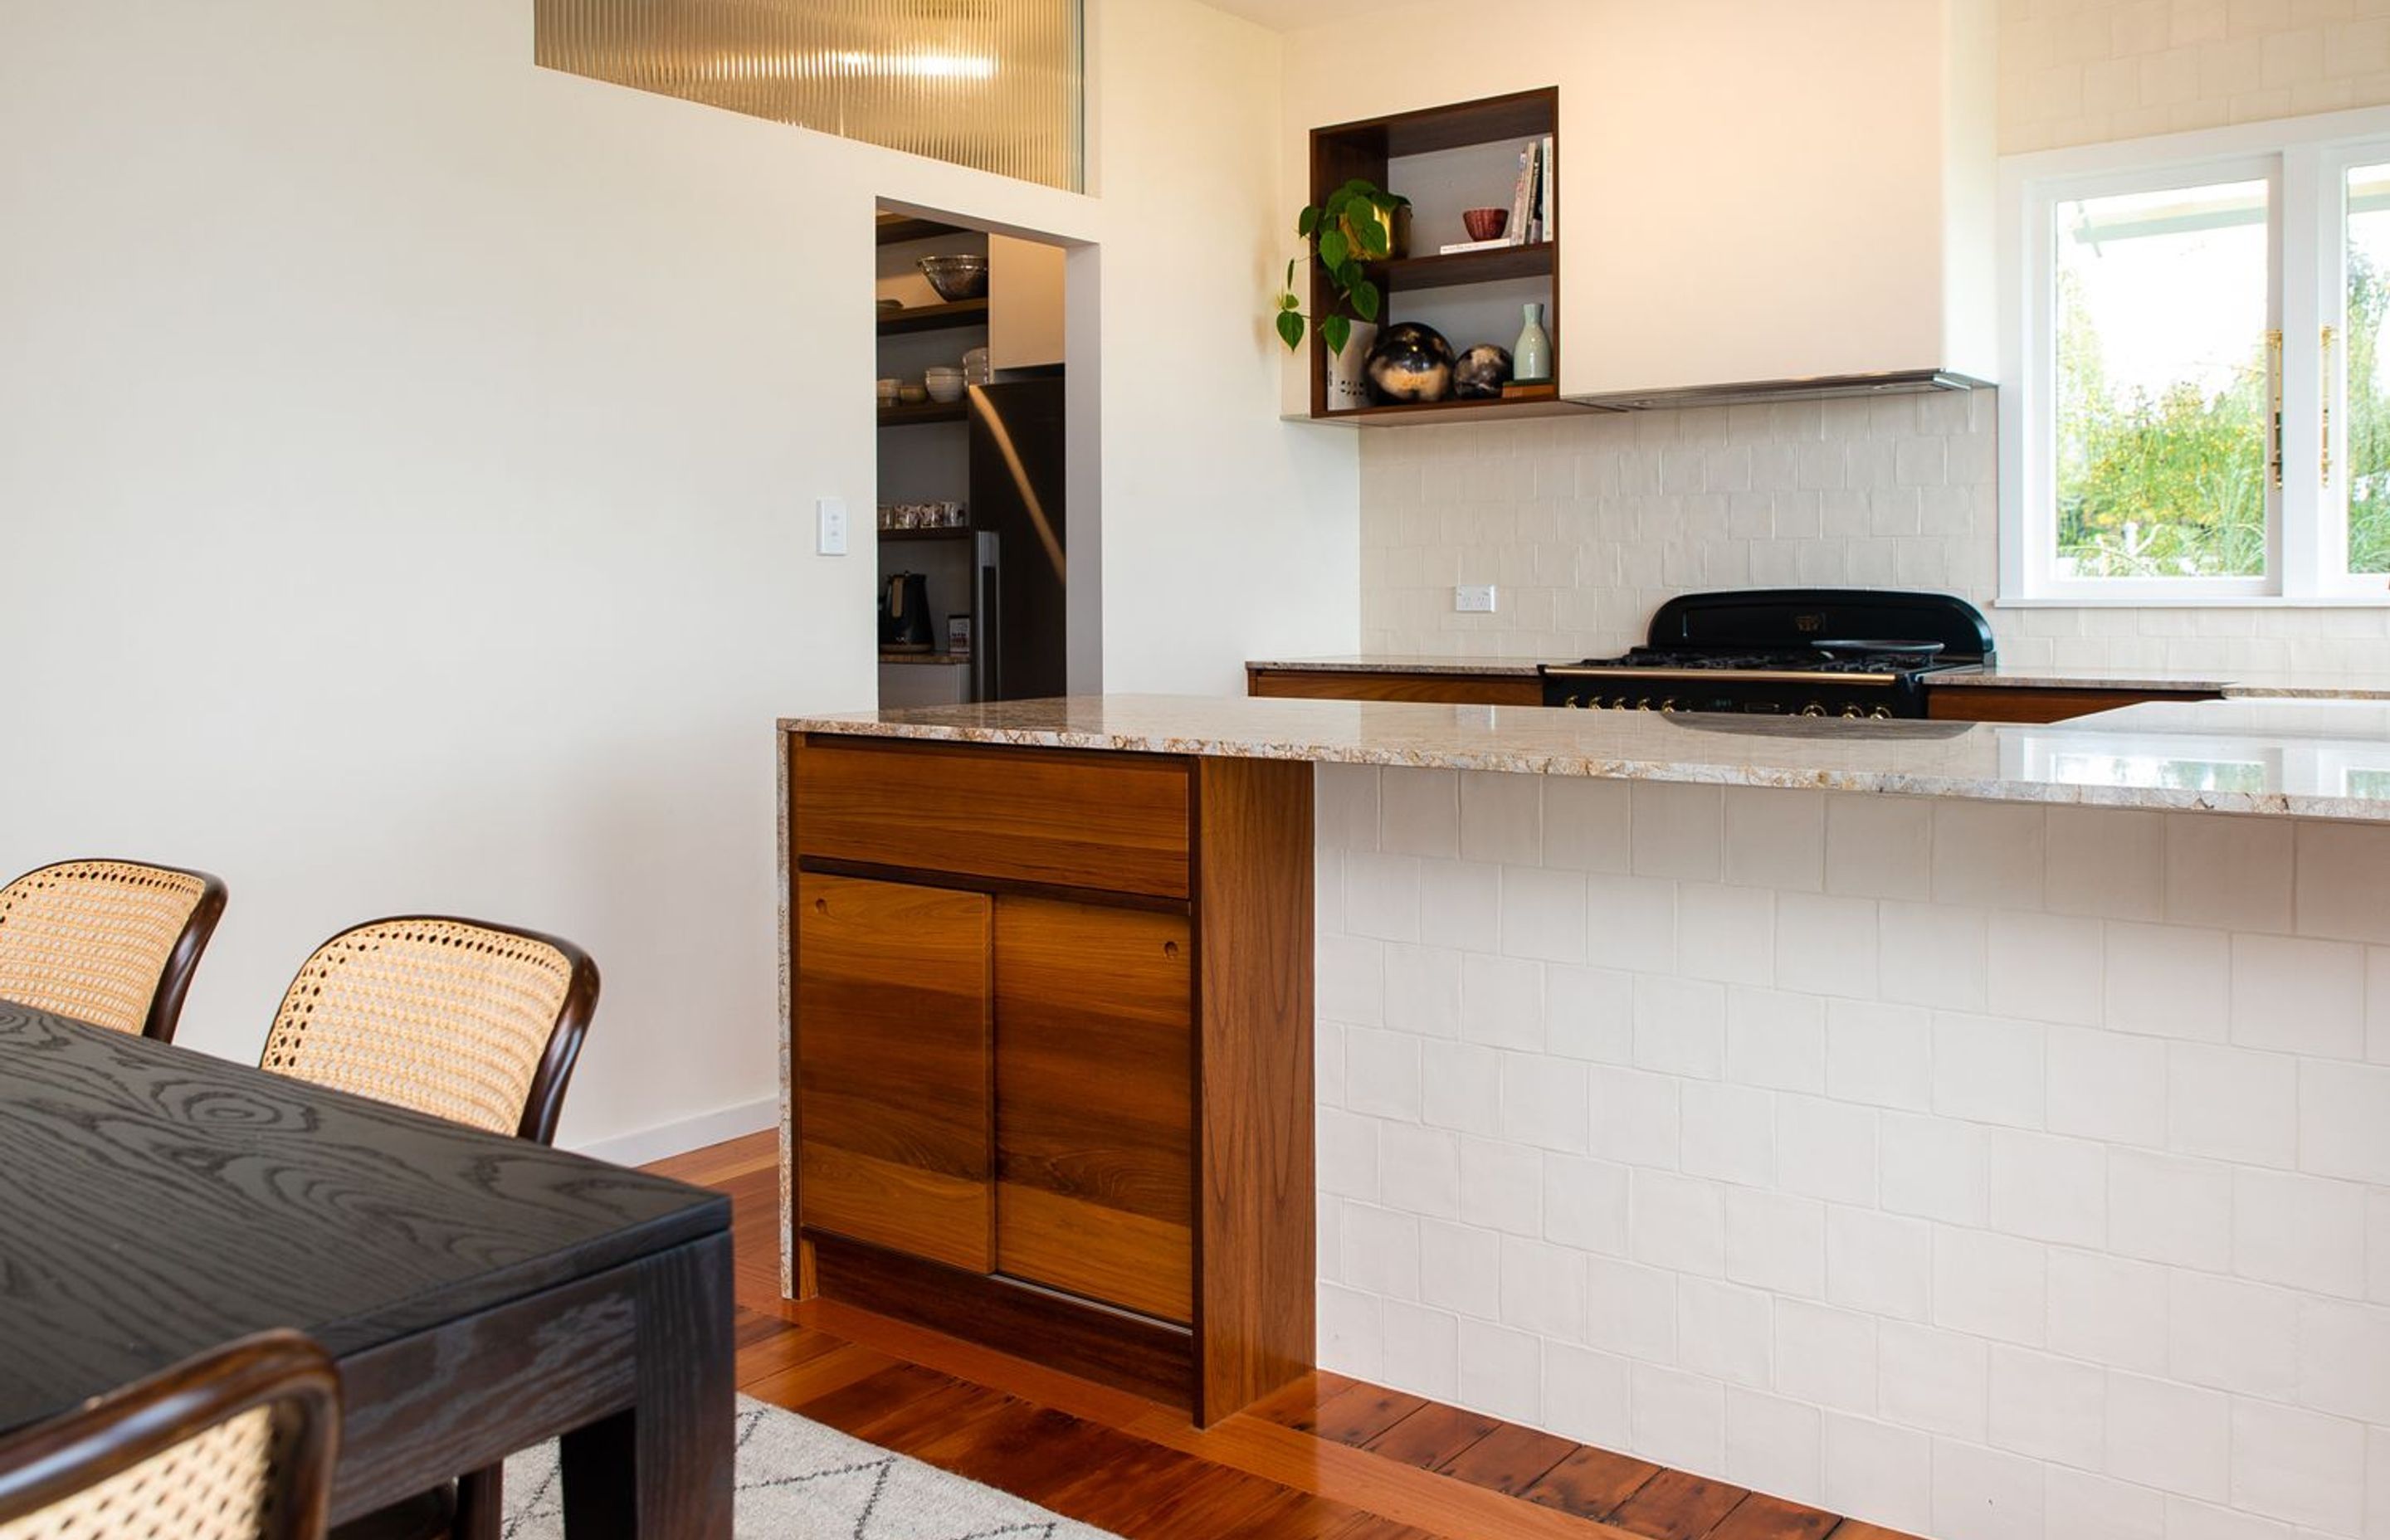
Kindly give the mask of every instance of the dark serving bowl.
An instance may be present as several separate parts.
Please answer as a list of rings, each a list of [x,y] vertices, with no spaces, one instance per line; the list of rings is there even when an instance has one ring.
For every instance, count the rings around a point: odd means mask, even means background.
[[[988,258],[981,255],[958,254],[925,257],[919,260],[919,267],[942,300],[951,302],[984,297],[988,287]]]

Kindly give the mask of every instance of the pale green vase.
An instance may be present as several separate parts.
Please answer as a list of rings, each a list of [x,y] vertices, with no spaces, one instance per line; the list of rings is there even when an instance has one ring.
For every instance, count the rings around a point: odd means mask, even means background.
[[[1543,304],[1528,303],[1523,306],[1524,325],[1513,351],[1512,382],[1520,384],[1548,384],[1553,379],[1552,343],[1543,323]]]

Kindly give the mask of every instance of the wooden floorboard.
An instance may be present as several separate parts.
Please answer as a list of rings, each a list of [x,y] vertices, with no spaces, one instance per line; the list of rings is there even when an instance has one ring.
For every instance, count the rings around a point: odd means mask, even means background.
[[[734,1212],[737,1377],[742,1392],[1132,1540],[1913,1540],[1909,1537],[1335,1374],[1317,1373],[1206,1431],[1192,1428],[1182,1412],[1005,1354],[836,1303],[779,1298],[777,1136],[769,1132],[657,1162],[647,1169],[728,1193]]]

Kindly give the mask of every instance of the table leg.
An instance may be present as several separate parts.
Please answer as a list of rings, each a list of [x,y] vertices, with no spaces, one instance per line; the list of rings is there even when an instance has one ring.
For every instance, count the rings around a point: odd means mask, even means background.
[[[565,1529],[570,1540],[730,1540],[736,1413],[730,1238],[726,1233],[684,1245],[638,1264],[636,1399],[633,1407],[564,1435],[561,1449]]]

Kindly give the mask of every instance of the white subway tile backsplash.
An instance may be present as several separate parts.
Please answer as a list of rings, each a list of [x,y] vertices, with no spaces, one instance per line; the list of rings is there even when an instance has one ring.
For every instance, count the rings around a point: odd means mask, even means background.
[[[2173,923],[2240,930],[2288,933],[2292,929],[2294,828],[2286,821],[2267,818],[2176,815],[2165,818],[2165,918]]]
[[[2297,1296],[2278,1289],[2201,1273],[2176,1270],[2168,1279],[2169,1376],[2180,1381],[2243,1393],[2288,1400],[2297,1383]]]
[[[1831,1409],[1871,1415],[1876,1406],[1879,1322],[1871,1315],[1780,1298],[1775,1303],[1776,1388],[1780,1392]]]
[[[2390,830],[2357,824],[2307,822],[2298,825],[2295,836],[2295,897],[2297,931],[2302,935],[2371,943],[2390,942]]]
[[[2222,1393],[2139,1375],[2113,1372],[2109,1377],[2105,1471],[2110,1475],[2193,1498],[2220,1503],[2229,1500],[2230,1399]],[[2176,1534],[2170,1516],[2167,1535]]]
[[[1775,895],[1769,890],[1686,882],[1679,887],[1677,905],[1680,929],[1677,959],[1679,969],[1690,977],[1739,984],[1767,985],[1773,979]]]
[[[1593,1346],[1641,1362],[1676,1363],[1677,1351],[1678,1274],[1597,1254],[1586,1258],[1587,1302],[1585,1339]]]
[[[1767,1092],[1733,1084],[1694,1081],[1683,1085],[1681,1165],[1686,1174],[1752,1187],[1772,1187],[1776,1173],[1773,1097]]]
[[[1351,1112],[1416,1121],[1420,1110],[1420,1039],[1405,1033],[1353,1027],[1342,1033],[1344,1053],[1343,1105]]]
[[[2168,1145],[2177,1151],[2263,1165],[2293,1167],[2300,1145],[2299,1062],[2287,1056],[2180,1043],[2169,1046]]]
[[[2152,921],[2163,917],[2164,902],[2165,816],[2157,814],[2118,810],[2051,807],[2047,813],[2046,905],[2052,913],[2102,918]]]
[[[1543,858],[1542,796],[1545,777],[1475,771],[1460,776],[1458,790],[1460,855],[1465,859],[1500,865],[1536,864]]]
[[[1989,1388],[1988,1441],[2002,1449],[2088,1471],[2099,1469],[2105,1447],[2107,1376],[2101,1368],[2069,1359],[2004,1345],[1992,1345],[1988,1351]]]
[[[1460,1035],[1462,954],[1440,946],[1386,945],[1382,954],[1384,999],[1381,1014],[1386,1027],[1419,1036],[1451,1039]]]
[[[2375,1303],[2390,1305],[2390,1188],[2375,1187],[2368,1190],[2366,1211],[2368,1270],[2367,1297]]]
[[[1535,1423],[1542,1417],[1542,1345],[1536,1336],[1464,1316],[1458,1326],[1458,1398],[1464,1405],[1483,1408],[1490,1415],[1509,1420]]]
[[[1411,1213],[1448,1219],[1458,1217],[1460,1203],[1458,1141],[1449,1133],[1397,1122],[1381,1122],[1379,1126],[1379,1192]]]
[[[1596,1066],[1587,1072],[1590,1110],[1589,1145],[1593,1153],[1607,1161],[1674,1170],[1678,1164],[1681,1143],[1680,1089],[1683,1082],[1672,1076]]]
[[[1876,901],[1782,892],[1777,897],[1775,979],[1780,988],[1809,994],[1866,999],[1876,995],[1879,988],[1879,905]]]
[[[1939,1437],[1933,1445],[1934,1533],[1950,1540],[2037,1540],[2044,1534],[2044,1468],[2039,1462]]]
[[[1996,1128],[1987,1132],[1990,1223],[1994,1229],[2021,1237],[2099,1250],[2107,1245],[2109,1226],[2107,1147],[2091,1141]]]
[[[1907,1426],[1981,1443],[1986,1437],[1989,1392],[1988,1345],[1982,1339],[1907,1323],[1887,1321],[1878,1328],[1879,1414]]]
[[[1933,897],[1941,902],[2003,908],[2037,909],[2042,905],[2046,855],[2046,814],[2040,807],[1987,802],[1936,802],[1929,803],[1933,816]]]
[[[1993,1014],[2052,1022],[2095,1025],[2103,1020],[2105,951],[2101,927],[2077,918],[2033,912],[1994,910],[1988,921],[1987,1006]]]
[[[1952,1226],[1935,1226],[1932,1237],[1932,1319],[1934,1325],[2027,1346],[2042,1346],[2048,1339],[2048,1250],[2037,1242]]]
[[[1962,1011],[1981,1011],[1985,1006],[1988,949],[1988,914],[1977,908],[1903,902],[1884,902],[1880,908],[1879,986],[1883,999]]]
[[[1325,1021],[1377,1024],[1383,1020],[1384,952],[1379,943],[1344,936],[1322,935],[1316,954],[1317,1014]]]
[[[1542,1234],[1544,1220],[1541,1205],[1543,1155],[1511,1141],[1464,1136],[1459,1142],[1461,1210],[1471,1224],[1491,1226],[1510,1234],[1531,1237]]]
[[[1632,868],[1637,874],[1715,882],[1722,873],[1723,793],[1718,787],[1639,781],[1632,787]]]
[[[1932,1228],[1921,1222],[1840,1205],[1830,1205],[1827,1213],[1827,1293],[1830,1303],[1894,1320],[1924,1321],[1933,1315],[1934,1293],[1934,1251]]]
[[[2346,1537],[2361,1534],[2366,1494],[2366,1430],[2358,1422],[2241,1398],[2231,1405],[2230,1502],[2236,1507]]]
[[[1423,1304],[1467,1317],[1493,1319],[1499,1311],[1498,1236],[1483,1229],[1433,1220],[1421,1220],[1420,1226],[1420,1298]]]
[[[1340,1275],[1347,1286],[1384,1298],[1416,1301],[1419,1292],[1420,1263],[1419,1220],[1412,1214],[1359,1203],[1347,1203],[1343,1218]]]
[[[1534,1050],[1545,1047],[1544,969],[1533,961],[1467,953],[1460,963],[1459,1027],[1463,1040],[1506,1049]]]
[[[1646,1457],[1681,1469],[1717,1470],[1724,1466],[1725,1429],[1724,1386],[1716,1380],[1638,1362],[1630,1372],[1632,1447]]]
[[[2030,1129],[2041,1128],[2046,1122],[2046,1029],[2039,1023],[1938,1012],[1933,1018],[1933,1110],[1939,1115]]]
[[[2308,1060],[2298,1064],[2299,1166],[2309,1173],[2347,1177],[2380,1185],[2390,1185],[2390,1068]]]
[[[1826,1091],[1834,1097],[1890,1108],[1924,1110],[1933,1104],[1934,1050],[1932,1015],[1921,1007],[1836,999],[1826,1004]]]
[[[1638,1168],[1632,1173],[1630,1191],[1630,1251],[1636,1260],[1653,1266],[1706,1277],[1724,1276],[1725,1237],[1723,1189],[1715,1183]]]
[[[2045,1515],[2049,1534],[2054,1537],[2098,1536],[2104,1540],[2165,1540],[2165,1496],[2154,1490],[2055,1464],[2046,1471]]]
[[[1918,900],[1932,896],[1934,881],[1933,842],[1934,802],[1920,798],[1837,795],[1826,800],[1824,884],[1827,892],[1842,896]]]
[[[2135,1150],[2112,1150],[2108,1164],[2111,1249],[2121,1255],[2217,1272],[2229,1271],[2233,1249],[2233,1168],[2223,1164]]]
[[[1392,1300],[1382,1304],[1383,1363],[1381,1375],[1386,1385],[1413,1394],[1448,1402],[1458,1395],[1458,1317],[1447,1312]]]
[[[2047,1278],[2049,1296],[2048,1347],[2053,1352],[2081,1360],[2154,1376],[2165,1373],[2168,1348],[2165,1269],[2146,1264],[2057,1248],[2049,1253]]]
[[[1773,1349],[1771,1296],[1760,1290],[1706,1278],[1683,1277],[1678,1284],[1678,1362],[1685,1369],[1735,1385],[1765,1390],[1772,1380]]]
[[[1342,1366],[1340,1372],[1361,1378],[1377,1379],[1383,1374],[1381,1302],[1378,1296],[1330,1283],[1322,1283],[1317,1293],[1317,1334],[1322,1358]]]
[[[1547,1342],[1544,1349],[1543,1381],[1545,1424],[1562,1437],[1605,1448],[1625,1448],[1632,1439],[1629,1359],[1563,1343]]]
[[[2297,1332],[2297,1403],[2305,1406],[2380,1425],[2390,1425],[2390,1308],[2307,1298],[2300,1302]]]
[[[1316,1120],[1316,1179],[1320,1190],[1342,1197],[1374,1200],[1379,1191],[1379,1124],[1372,1119],[1356,1116],[1332,1107],[1321,1107]]]
[[[2120,1031],[2213,1042],[2223,1042],[2229,1035],[2231,950],[2229,937],[2224,932],[2151,924],[2112,923],[2106,927],[2106,1022]]]
[[[1617,969],[1552,966],[1545,969],[1544,1014],[1547,1049],[1563,1057],[1610,1064],[1625,1064],[1631,1062],[1633,1035],[1633,975]]]
[[[1635,984],[1633,1060],[1638,1068],[1689,1077],[1715,1080],[1724,1073],[1726,1030],[1726,991],[1723,984],[1646,973],[1638,977]]]
[[[1374,849],[1417,856],[1450,859],[1459,854],[1458,813],[1458,773],[1451,770],[1393,766],[1380,770],[1376,801],[1381,821]]]
[[[1725,837],[1722,867],[1726,882],[1783,891],[1816,892],[1823,888],[1826,797],[1812,791],[1754,789],[1728,800],[1725,809]]]
[[[1421,1120],[1432,1126],[1489,1136],[1501,1132],[1501,1056],[1496,1050],[1472,1045],[1431,1041],[1421,1044]]]
[[[1586,1330],[1586,1256],[1577,1250],[1508,1235],[1500,1241],[1499,1285],[1501,1323],[1548,1340],[1568,1341],[1582,1341]]]
[[[1323,847],[1343,850],[1376,850],[1379,836],[1381,774],[1379,767],[1341,764],[1317,765],[1315,776],[1315,814],[1317,837]]]
[[[1543,1237],[1559,1246],[1624,1256],[1628,1245],[1628,1168],[1613,1163],[1548,1152],[1542,1157]]]
[[[1490,864],[1435,860],[1421,862],[1420,877],[1420,908],[1422,937],[1432,944],[1471,953],[1490,954],[1499,950],[1500,867]]]
[[[2166,1051],[2165,1043],[2099,1029],[2053,1026],[2046,1033],[2047,1125],[2053,1132],[2151,1148],[2163,1148],[2165,1142],[2166,1096]]]
[[[1598,966],[1665,974],[1674,970],[1677,947],[1677,884],[1659,879],[1596,874],[1588,878],[1588,960]]]
[[[1831,1411],[1825,1414],[1825,1507],[1841,1512],[1861,1511],[1879,1524],[1924,1534],[1935,1521],[1932,1439],[1922,1432]]]
[[[1949,1119],[1886,1113],[1881,1123],[1881,1195],[1882,1207],[1893,1213],[1981,1227],[1988,1222],[1989,1184],[1985,1129]]]
[[[1416,943],[1420,940],[1420,877],[1418,858],[1352,851],[1345,857],[1345,910],[1348,926],[1354,934],[1383,941]]]
[[[2230,1038],[2237,1046],[2360,1059],[2366,1053],[2366,949],[2352,943],[2256,934],[2235,934],[2231,942]]]
[[[1631,786],[1628,782],[1575,777],[1544,777],[1543,864],[1552,867],[1622,874],[1631,869]]]
[[[1825,1207],[1820,1201],[1731,1186],[1724,1194],[1726,1236],[1725,1272],[1729,1280],[1785,1295],[1819,1299],[1825,1292]]]
[[[1726,1391],[1726,1428],[1725,1475],[1729,1482],[1794,1502],[1812,1505],[1822,1501],[1822,1416],[1817,1406],[1729,1384]]]
[[[1878,1129],[1880,1114],[1872,1110],[1824,1098],[1780,1093],[1776,1102],[1780,1186],[1790,1193],[1848,1204],[1874,1206],[1879,1193]]]
[[[1814,997],[1776,990],[1735,986],[1727,993],[1726,1077],[1741,1084],[1814,1093],[1825,1090],[1828,1054],[1827,1003]]]
[[[2366,1188],[2354,1183],[2243,1169],[2233,1173],[2232,1269],[2242,1277],[2359,1300],[2366,1294]]]

